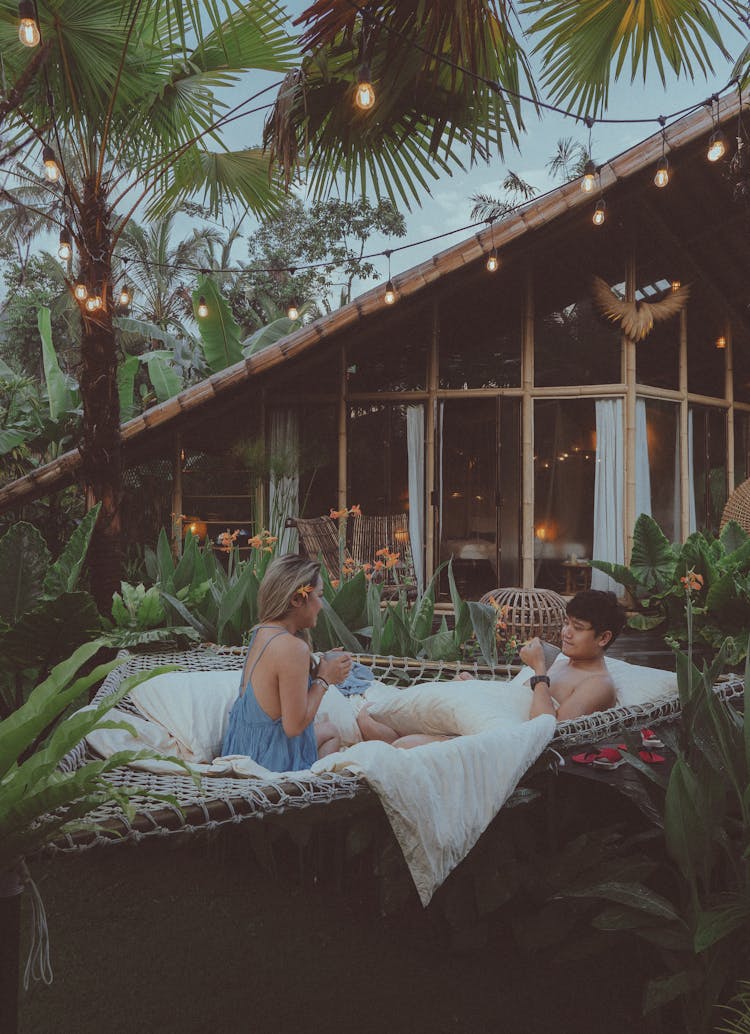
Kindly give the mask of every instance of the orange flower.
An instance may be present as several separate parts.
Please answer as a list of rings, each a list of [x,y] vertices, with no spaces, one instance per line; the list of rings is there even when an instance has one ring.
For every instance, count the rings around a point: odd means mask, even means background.
[[[299,587],[295,590],[295,595],[300,595],[306,600],[313,591],[313,586],[309,584],[304,585]]]
[[[377,550],[374,556],[379,557],[383,557],[389,555],[390,550],[386,547]]]
[[[386,566],[389,570],[397,565],[400,557],[400,553],[389,553],[387,557]]]
[[[372,564],[368,563],[364,563],[362,566],[362,570],[366,573],[371,571],[372,569]]]
[[[700,592],[704,584],[704,577],[700,574],[696,574],[693,568],[692,568],[687,571],[686,575],[681,577],[680,580],[687,593]]]
[[[249,545],[253,548],[258,549],[262,549],[262,541],[259,535],[255,535],[249,539]]]
[[[377,560],[373,566],[373,570],[378,571],[383,570],[384,566],[384,565],[383,561],[379,560]]]
[[[333,588],[338,588],[340,584],[340,580],[338,579],[331,579],[330,583]]]
[[[349,512],[351,516],[362,516],[361,508],[359,504],[354,504],[351,508]]]

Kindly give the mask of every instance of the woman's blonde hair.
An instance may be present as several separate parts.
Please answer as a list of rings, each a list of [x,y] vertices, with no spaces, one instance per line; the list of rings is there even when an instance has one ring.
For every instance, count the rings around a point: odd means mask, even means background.
[[[258,596],[259,624],[279,619],[290,610],[293,597],[302,587],[309,586],[314,588],[320,576],[320,564],[295,554],[287,554],[273,560],[269,565],[259,589]]]

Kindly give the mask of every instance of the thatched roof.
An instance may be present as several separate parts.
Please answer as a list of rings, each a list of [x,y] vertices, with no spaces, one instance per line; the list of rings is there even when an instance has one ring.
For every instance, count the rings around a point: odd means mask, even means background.
[[[237,396],[237,391],[247,382],[317,349],[323,341],[329,342],[376,314],[397,313],[402,301],[425,294],[443,279],[482,262],[493,246],[504,250],[570,213],[591,208],[591,197],[580,190],[578,181],[573,181],[526,205],[497,223],[492,231],[487,227],[409,270],[392,277],[401,303],[392,309],[384,304],[382,286],[376,287],[335,312],[326,315],[258,353],[210,377],[122,425],[121,436],[126,463],[147,453],[151,445],[194,414],[203,414]],[[65,487],[77,478],[83,459],[77,448],[0,489],[0,513]],[[601,166],[601,187],[604,192],[626,189],[631,181],[656,165],[662,153],[662,133],[657,133]],[[712,114],[705,107],[666,128],[666,144],[671,157],[680,149],[702,148],[712,128]],[[741,278],[733,285],[731,268],[719,285],[730,313],[744,315],[744,304],[739,303],[750,262],[750,245],[737,240],[738,232],[735,227],[733,268]],[[687,187],[687,198],[663,220],[673,228],[676,220],[687,221],[710,187],[701,180],[708,162],[696,162],[691,183],[680,177],[680,189]],[[725,123],[737,117],[739,102],[735,94],[720,101],[720,122]],[[720,246],[726,246],[726,234],[732,231],[732,217],[727,215]]]

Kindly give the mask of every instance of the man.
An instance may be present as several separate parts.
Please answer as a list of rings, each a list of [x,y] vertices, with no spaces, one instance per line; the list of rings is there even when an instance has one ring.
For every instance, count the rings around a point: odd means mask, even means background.
[[[605,652],[620,632],[625,622],[625,611],[612,592],[585,589],[568,602],[562,633],[562,651],[548,668],[543,645],[537,637],[521,648],[519,655],[522,661],[535,670],[530,682],[533,694],[530,718],[545,714],[552,714],[560,721],[576,718],[612,707],[615,703],[615,688],[604,659]]]

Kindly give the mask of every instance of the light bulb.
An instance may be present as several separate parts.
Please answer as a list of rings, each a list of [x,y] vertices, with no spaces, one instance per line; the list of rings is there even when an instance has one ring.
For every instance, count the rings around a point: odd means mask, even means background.
[[[128,307],[132,299],[132,295],[131,290],[127,284],[123,284],[122,288],[121,288],[118,301],[120,306],[124,308]]]
[[[390,279],[387,283],[384,296],[384,300],[385,304],[390,305],[394,304],[396,300],[396,293],[392,282]]]
[[[39,44],[41,38],[39,28],[36,19],[33,4],[30,0],[22,0],[19,4],[19,24],[18,33],[19,41],[26,47],[33,48]]]
[[[288,305],[287,314],[288,318],[293,321],[298,319],[299,313],[297,306],[293,302]]]
[[[681,281],[677,280],[673,280],[671,283],[671,290],[674,294],[681,286]]]
[[[717,338],[716,343],[716,349],[726,349],[726,337],[722,335]]]
[[[72,256],[71,236],[70,232],[67,228],[63,228],[60,232],[58,254],[59,258],[64,261],[68,261]]]
[[[202,318],[206,318],[209,314],[209,310],[204,296],[200,296],[198,305],[197,309],[197,313],[198,317]]]
[[[103,301],[102,296],[98,294],[94,296],[93,295],[94,309],[99,311],[103,306]]]
[[[606,216],[606,204],[603,198],[597,202],[592,219],[594,226],[600,226],[604,223]]]
[[[358,80],[355,95],[355,104],[361,110],[366,111],[372,108],[375,102],[375,92],[370,80],[370,72],[368,64],[363,64],[359,71]]]
[[[707,159],[711,162],[715,162],[719,160],[725,155],[727,148],[727,141],[722,131],[717,128],[712,134],[709,140],[709,144],[707,152]]]
[[[97,302],[101,300],[94,296],[87,296],[85,303],[85,307],[88,312],[92,312],[96,311],[98,307]]]
[[[657,167],[657,168],[654,178],[654,184],[659,188],[663,188],[667,186],[669,182],[669,163],[667,157],[663,155]]]
[[[581,190],[586,193],[590,193],[594,190],[596,178],[596,167],[592,160],[588,160],[584,168],[583,176],[581,182]]]
[[[46,145],[43,149],[42,156],[46,178],[51,182],[56,182],[59,178],[60,172],[53,149]]]
[[[496,250],[494,247],[487,259],[486,265],[486,269],[490,272],[495,272],[499,267],[499,262]]]
[[[77,300],[81,301],[85,301],[88,295],[88,290],[85,284],[80,282],[75,285],[74,290],[74,295]]]

